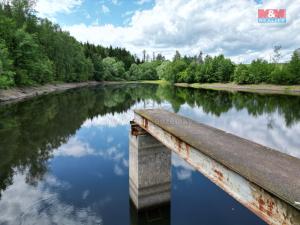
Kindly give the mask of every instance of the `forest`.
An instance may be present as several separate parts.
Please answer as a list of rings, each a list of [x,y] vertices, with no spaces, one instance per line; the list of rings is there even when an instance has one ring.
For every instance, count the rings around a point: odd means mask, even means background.
[[[274,46],[274,56],[272,62],[261,59],[254,60],[249,64],[234,64],[229,58],[225,58],[223,55],[215,56],[216,57],[207,56],[203,59],[201,51],[198,57],[181,57],[179,52],[176,53],[172,61],[165,61],[157,68],[157,72],[160,79],[164,79],[173,83],[178,83],[182,82],[187,83],[210,83],[217,82],[221,83],[234,82],[238,84],[257,84],[261,83],[276,84],[300,84],[300,53],[297,51],[294,52],[289,63],[279,63],[280,53],[280,46]]]
[[[273,59],[269,62],[262,59],[253,60],[250,64],[236,64],[222,55],[212,57],[208,55],[204,57],[202,52],[196,56],[183,56],[177,51],[172,60],[167,60],[160,54],[149,56],[144,49],[142,60],[123,48],[105,47],[88,43],[80,43],[67,32],[62,30],[59,25],[53,23],[47,19],[36,17],[34,9],[34,2],[27,0],[14,0],[0,3],[0,88],[7,88],[16,86],[42,85],[47,83],[64,82],[81,82],[91,80],[101,81],[148,80],[162,79],[174,83],[182,82],[191,83],[234,82],[238,84],[257,84],[261,83],[280,84],[300,84],[300,55],[299,50],[294,52],[289,62],[279,63],[281,57],[280,46],[275,46]]]
[[[27,0],[13,0],[12,2],[0,3],[0,87],[3,88],[14,86],[21,86],[43,84],[53,82],[78,82],[90,80],[123,80],[125,71],[136,61],[135,57],[128,51],[122,48],[117,48],[97,46],[87,43],[83,44],[77,41],[67,32],[62,30],[58,25],[53,23],[46,19],[38,18],[33,9],[33,3]]]

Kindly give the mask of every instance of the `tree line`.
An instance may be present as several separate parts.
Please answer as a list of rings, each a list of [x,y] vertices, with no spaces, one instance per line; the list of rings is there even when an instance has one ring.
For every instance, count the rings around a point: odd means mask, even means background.
[[[300,52],[295,51],[289,63],[278,63],[280,57],[279,46],[274,49],[274,60],[270,63],[261,59],[254,60],[249,64],[235,64],[229,59],[221,55],[213,57],[209,56],[203,57],[202,51],[198,56],[183,56],[177,51],[172,60],[167,60],[160,54],[150,57],[144,49],[141,61],[137,56],[122,48],[105,47],[88,43],[80,43],[67,32],[62,30],[59,26],[46,19],[38,18],[35,14],[31,0],[12,0],[0,2],[0,88],[41,84],[56,82],[79,82],[91,80],[101,81],[106,80],[110,81],[133,80],[152,80],[163,79],[173,83],[178,82],[194,83],[233,82],[240,84],[255,84],[262,83],[285,84],[300,84]]]
[[[62,30],[58,25],[53,23],[46,19],[38,18],[33,9],[33,2],[26,0],[14,0],[6,2],[0,1],[0,88],[15,86],[42,84],[53,82],[78,82],[90,80],[113,80],[124,79],[124,72],[137,60],[130,52],[123,48],[117,48],[97,46],[88,43],[84,44],[80,43],[67,32]]]
[[[172,61],[165,61],[158,66],[157,70],[159,78],[175,83],[179,82],[192,83],[209,83],[218,82],[223,83],[230,82],[234,82],[238,84],[257,84],[261,83],[278,84],[300,84],[300,54],[299,50],[294,52],[289,63],[278,63],[278,59],[280,55],[278,46],[274,48],[274,60],[271,62],[261,59],[254,60],[249,64],[234,64],[229,58],[225,58],[222,54],[214,57],[207,56],[203,59],[202,53],[200,52],[199,56],[189,57],[186,56],[182,57],[177,51]]]

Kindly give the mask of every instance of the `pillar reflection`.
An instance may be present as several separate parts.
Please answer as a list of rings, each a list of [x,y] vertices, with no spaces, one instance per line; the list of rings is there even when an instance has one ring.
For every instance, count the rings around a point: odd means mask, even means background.
[[[131,224],[134,225],[154,224],[164,225],[170,224],[170,209],[171,187],[171,151],[150,135],[144,132],[138,127],[131,128],[140,130],[133,132],[129,136],[129,184]]]
[[[147,208],[137,209],[133,202],[131,200],[130,202],[130,216],[131,220],[130,224],[133,225],[170,225],[170,202],[154,206]]]

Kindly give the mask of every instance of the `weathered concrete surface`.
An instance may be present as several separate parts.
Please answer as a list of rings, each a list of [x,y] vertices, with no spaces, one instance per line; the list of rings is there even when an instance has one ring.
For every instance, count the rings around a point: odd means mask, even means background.
[[[136,110],[134,121],[153,136],[177,153],[206,176],[236,199],[270,224],[300,224],[300,212],[295,208],[299,208],[299,192],[300,188],[299,181],[299,174],[300,160],[241,138],[196,122],[191,120],[163,110]]]
[[[88,81],[90,82],[73,83],[53,84],[47,84],[42,86],[32,87],[22,87],[7,89],[0,89],[0,102],[15,101],[19,101],[23,99],[30,98],[32,97],[41,95],[46,94],[57,91],[61,91],[74,88],[86,86],[91,86],[100,84],[100,82],[92,81]]]
[[[135,135],[130,134],[129,139],[129,172],[130,196],[137,209],[155,206],[170,202],[171,192],[171,151],[168,149],[149,134]]]

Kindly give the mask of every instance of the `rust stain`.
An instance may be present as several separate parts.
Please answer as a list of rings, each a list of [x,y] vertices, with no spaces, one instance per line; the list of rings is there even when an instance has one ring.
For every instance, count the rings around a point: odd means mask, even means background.
[[[143,119],[143,126],[146,128],[144,129],[148,129],[148,120],[144,118]]]
[[[259,196],[258,202],[259,206],[259,210],[262,211],[264,211],[264,207],[265,203],[263,199],[260,197]]]
[[[214,170],[215,174],[216,174],[219,181],[223,181],[223,173],[215,169]]]
[[[132,126],[131,129],[131,135],[136,136],[138,136],[139,132],[138,128],[136,127],[138,126]]]
[[[131,135],[136,136],[138,136],[138,131],[133,127],[131,130]]]
[[[293,220],[287,215],[283,205],[279,204],[276,199],[275,199],[267,193],[263,191],[261,194],[259,191],[255,191],[251,194],[253,194],[254,200],[250,204],[246,204],[246,205],[249,209],[254,211],[254,213],[258,215],[261,219],[265,221],[269,224],[274,224],[274,221],[278,222],[277,224],[286,225],[290,225],[295,224]],[[300,223],[296,223],[296,224],[300,224]]]
[[[131,135],[135,136],[136,137],[140,135],[143,135],[147,132],[144,130],[139,126],[135,124],[134,124],[132,125],[131,126]]]
[[[259,196],[258,200],[257,200],[259,208],[259,210],[265,213],[269,216],[272,216],[273,215],[273,211],[275,204],[271,199],[263,199],[263,197],[261,196]]]
[[[190,153],[190,146],[186,143],[185,142],[186,147],[186,151],[187,159],[189,159]]]
[[[270,217],[273,213],[273,210],[275,203],[271,200],[267,200],[268,210],[267,209],[267,213]]]
[[[181,140],[177,138],[176,139],[177,147],[179,151],[180,153],[181,151]]]

